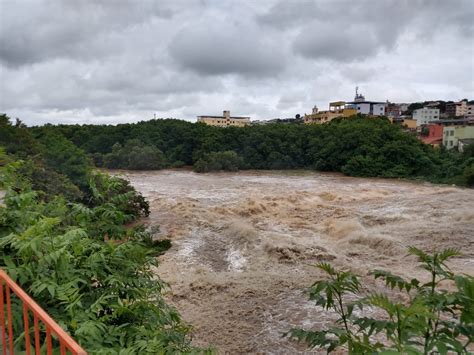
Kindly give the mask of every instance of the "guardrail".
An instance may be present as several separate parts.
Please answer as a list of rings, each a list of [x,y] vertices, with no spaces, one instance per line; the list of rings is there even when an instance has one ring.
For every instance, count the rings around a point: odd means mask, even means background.
[[[53,339],[55,344],[59,344],[60,355],[64,355],[71,352],[74,355],[85,355],[87,354],[50,316],[17,284],[8,276],[4,270],[0,269],[0,326],[1,336],[0,341],[2,345],[3,355],[13,355],[15,350],[28,355],[32,355],[32,348],[34,349],[34,354],[39,355],[46,352],[47,355],[53,355]],[[24,349],[15,349],[15,345],[20,346],[14,343],[15,337],[14,333],[12,307],[13,295],[17,297],[21,302],[23,311],[23,331],[18,336],[24,335]],[[33,327],[30,326],[30,320],[32,316]],[[34,339],[32,347],[32,338]]]

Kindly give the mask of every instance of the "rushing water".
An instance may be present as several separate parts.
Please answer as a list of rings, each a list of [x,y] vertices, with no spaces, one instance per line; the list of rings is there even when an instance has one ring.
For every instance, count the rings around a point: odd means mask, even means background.
[[[287,171],[198,174],[186,171],[168,171],[124,173],[133,185],[147,197],[151,204],[151,214],[148,223],[161,226],[157,238],[172,238],[173,246],[163,257],[157,273],[172,286],[167,297],[178,309],[186,322],[192,324],[195,345],[214,345],[220,352],[237,353],[296,353],[305,348],[280,336],[293,327],[317,328],[329,324],[334,318],[332,314],[321,311],[308,302],[305,290],[320,274],[312,265],[319,261],[329,261],[336,266],[349,268],[363,277],[369,290],[381,289],[381,285],[366,275],[373,268],[385,268],[405,277],[424,277],[411,256],[407,256],[406,247],[412,245],[429,251],[450,247],[458,247],[464,253],[450,264],[455,271],[474,274],[474,190],[420,183],[391,180],[350,178],[338,175]]]

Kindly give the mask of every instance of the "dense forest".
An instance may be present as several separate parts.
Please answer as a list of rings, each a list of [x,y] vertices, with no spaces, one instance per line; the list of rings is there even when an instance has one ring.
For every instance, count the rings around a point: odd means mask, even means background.
[[[154,272],[157,262],[156,256],[164,252],[170,245],[169,240],[153,240],[152,235],[138,220],[149,213],[148,202],[125,180],[97,172],[86,154],[58,132],[50,132],[37,140],[21,122],[12,123],[3,115],[0,119],[0,190],[6,192],[0,204],[0,266],[91,354],[120,354],[193,352],[198,350],[190,346],[189,327],[182,322],[176,310],[166,304],[161,294],[166,286]],[[12,298],[13,330],[16,335],[14,352],[25,353],[21,304]]]
[[[373,176],[403,178],[415,178],[436,182],[473,186],[474,182],[474,146],[463,154],[435,149],[420,142],[413,133],[407,132],[383,118],[371,118],[360,115],[347,119],[337,119],[325,125],[298,125],[272,124],[257,126],[220,128],[171,119],[144,121],[132,124],[106,125],[47,125],[29,129],[37,140],[56,146],[61,145],[57,140],[63,138],[90,156],[96,166],[101,167],[144,170],[184,166],[194,166],[195,171],[202,172],[217,170],[256,169],[315,169],[321,171],[341,172],[353,176]],[[48,137],[55,136],[55,141]]]

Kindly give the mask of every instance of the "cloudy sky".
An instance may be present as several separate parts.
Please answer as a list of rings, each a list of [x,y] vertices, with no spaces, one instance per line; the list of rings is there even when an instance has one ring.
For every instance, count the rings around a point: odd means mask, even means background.
[[[433,99],[457,100],[466,97],[474,100],[474,0],[313,0],[233,0],[139,0],[0,0],[0,111],[21,119],[29,125],[49,123],[108,123],[133,122],[158,117],[173,117],[194,121],[196,115],[219,114],[226,108],[236,115],[247,115],[255,119],[290,117],[310,111],[313,104],[325,109],[329,101],[353,99],[356,84],[367,99],[397,102],[406,102]]]

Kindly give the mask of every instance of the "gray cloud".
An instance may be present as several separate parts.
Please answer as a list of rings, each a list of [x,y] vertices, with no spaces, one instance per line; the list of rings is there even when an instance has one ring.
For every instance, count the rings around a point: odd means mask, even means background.
[[[113,54],[115,48],[110,45],[118,35],[133,26],[139,25],[155,17],[171,18],[174,12],[166,2],[157,3],[147,0],[141,1],[138,7],[134,2],[123,0],[98,2],[93,0],[77,1],[68,0],[64,1],[54,0],[46,1],[22,0],[18,1],[2,0],[2,20],[0,36],[0,61],[9,66],[19,66],[43,61],[60,57],[92,60]]]
[[[175,117],[192,120],[199,114],[218,114],[224,109],[255,118],[292,117],[297,113],[309,112],[314,104],[324,109],[329,101],[351,99],[355,85],[359,84],[367,98],[377,100],[405,101],[474,98],[474,21],[474,2],[470,0],[443,1],[439,0],[291,0],[240,1],[192,0],[134,0],[0,0],[0,111],[22,119],[28,124],[90,122],[110,123],[142,120],[153,117],[154,112],[161,117]]]
[[[208,19],[191,25],[182,30],[173,40],[170,46],[171,56],[184,67],[205,75],[238,74],[263,76],[278,74],[285,66],[285,56],[273,38],[265,38],[263,34],[255,24],[228,22],[213,18]]]

